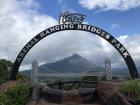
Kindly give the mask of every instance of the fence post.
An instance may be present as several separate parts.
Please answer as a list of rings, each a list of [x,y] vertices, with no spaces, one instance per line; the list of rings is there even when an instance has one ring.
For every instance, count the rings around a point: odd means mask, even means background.
[[[37,61],[33,61],[32,64],[31,77],[31,86],[33,89],[32,93],[32,97],[30,97],[34,100],[37,100],[38,99],[37,95],[38,97],[38,62]]]
[[[112,76],[111,63],[110,59],[106,58],[105,61],[105,74],[106,80],[112,80]]]

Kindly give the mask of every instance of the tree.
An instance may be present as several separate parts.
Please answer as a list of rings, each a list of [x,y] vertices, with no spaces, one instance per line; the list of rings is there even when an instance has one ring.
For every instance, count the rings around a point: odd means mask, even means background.
[[[11,71],[12,63],[11,61],[3,59],[0,59],[0,84],[8,80],[9,80]]]

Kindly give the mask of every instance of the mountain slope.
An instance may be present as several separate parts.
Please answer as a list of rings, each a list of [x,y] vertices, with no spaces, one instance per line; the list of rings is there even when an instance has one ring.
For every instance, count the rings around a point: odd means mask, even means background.
[[[77,54],[74,54],[71,56],[56,62],[52,63],[48,63],[40,66],[39,68],[40,72],[67,72],[65,73],[71,72],[75,72],[73,73],[80,72],[85,72],[103,70],[105,69],[103,68],[93,64],[89,61]]]
[[[79,73],[84,72],[105,72],[105,68],[103,67],[98,66],[92,63],[84,58],[77,54],[73,54],[73,55],[64,59],[51,63],[47,63],[40,66],[39,67],[39,72],[42,73],[53,73],[57,72],[64,73],[62,72],[66,73],[70,72],[74,73],[81,72]],[[112,72],[115,74],[128,74],[128,69],[126,68],[115,68],[117,69],[113,69]],[[30,77],[31,73],[31,70],[24,70],[26,71],[21,71],[20,73],[26,76]],[[137,68],[138,70],[140,74],[140,67]]]
[[[92,63],[84,58],[77,54],[73,54],[73,55],[64,59],[51,63],[47,63],[40,66],[39,67],[39,71],[37,72],[44,73],[53,73],[58,72],[62,73],[63,72],[67,73],[72,72],[70,73],[85,72],[96,72],[101,71],[99,72],[103,71],[104,73],[104,68],[96,65]],[[29,77],[31,76],[31,70],[24,70],[26,71],[21,71],[20,73]]]

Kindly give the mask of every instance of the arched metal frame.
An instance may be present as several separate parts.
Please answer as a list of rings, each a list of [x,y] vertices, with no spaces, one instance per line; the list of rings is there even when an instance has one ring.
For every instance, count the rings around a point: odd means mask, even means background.
[[[41,32],[29,41],[23,48],[18,55],[13,65],[13,66],[11,74],[11,80],[15,80],[20,66],[24,58],[31,48],[41,40],[47,36],[60,31],[71,30],[77,30],[89,32],[97,35],[101,37],[107,41],[117,49],[117,50],[124,59],[128,67],[130,75],[132,79],[137,78],[139,77],[135,64],[132,58],[126,49],[117,39],[107,32],[95,26],[84,24],[60,24],[55,26],[54,26],[47,29]]]

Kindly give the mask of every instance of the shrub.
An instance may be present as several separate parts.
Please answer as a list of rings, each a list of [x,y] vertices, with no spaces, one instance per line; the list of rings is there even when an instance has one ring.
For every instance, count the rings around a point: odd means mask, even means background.
[[[29,96],[29,86],[24,84],[23,85],[19,84],[21,85],[18,85],[9,89],[5,92],[1,92],[0,95],[0,105],[25,105],[28,100]]]
[[[120,90],[122,93],[126,95],[129,101],[138,101],[139,100],[140,102],[140,84],[138,80],[133,80],[129,81],[121,85]]]
[[[7,96],[4,92],[0,92],[0,105],[12,105],[8,103],[10,103],[10,101],[8,95]]]
[[[8,60],[2,59],[0,59],[0,84],[1,84],[9,80],[10,78],[11,68],[12,66],[12,62]]]

